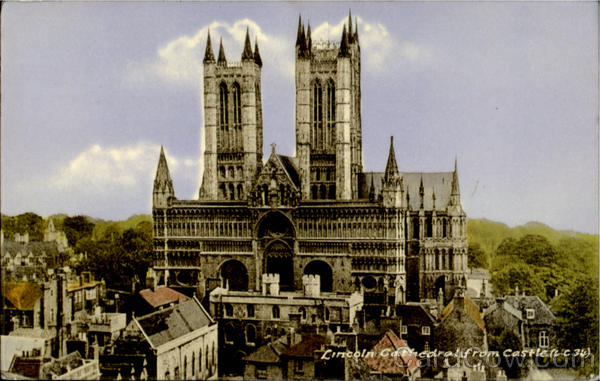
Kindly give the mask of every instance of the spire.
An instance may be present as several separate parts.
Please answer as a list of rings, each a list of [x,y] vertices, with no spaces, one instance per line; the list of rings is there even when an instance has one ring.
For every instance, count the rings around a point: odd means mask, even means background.
[[[371,177],[371,179],[369,191],[369,199],[372,203],[375,199],[375,193],[374,178],[374,174],[372,174]]]
[[[227,62],[222,42],[222,38],[220,39],[220,43],[219,50],[218,59],[217,63],[221,64],[225,64]]]
[[[298,25],[297,38],[296,43],[296,47],[297,47],[301,44],[301,40],[303,36],[301,25],[302,27],[301,15],[299,15]]]
[[[393,143],[393,136],[391,136],[390,139],[390,146],[389,151],[388,158],[385,171],[384,178],[386,182],[390,180],[393,177],[399,176],[399,173],[396,161],[394,148]]]
[[[212,48],[210,33],[210,31],[208,31],[207,36],[207,41],[206,45],[205,54],[203,62],[206,64],[207,63],[213,63],[216,61],[215,60]]]
[[[358,22],[356,17],[355,20],[355,25],[354,38],[353,36],[354,42],[358,43],[359,42],[358,35]]]
[[[174,195],[173,187],[171,179],[163,146],[161,146],[160,156],[154,181],[154,191],[157,192],[157,191]]]
[[[433,188],[432,191],[432,209],[435,210],[435,203],[436,199],[435,192],[435,188]]]
[[[348,37],[346,27],[344,24],[341,40],[339,55],[341,57],[348,57],[349,53],[349,49],[348,45],[349,45]]]
[[[255,41],[254,56],[254,60],[256,64],[260,67],[262,67],[262,60],[259,51],[257,39],[255,36]]]
[[[419,190],[420,200],[420,208],[423,209],[424,207],[424,196],[425,192],[424,191],[423,178],[422,174],[421,174]]]
[[[349,43],[353,43],[353,35],[352,20],[351,11],[349,8],[348,21],[348,41]]]
[[[307,30],[307,49],[310,54],[312,47],[311,30],[310,23],[308,23]]]
[[[249,35],[249,28],[247,27],[245,39],[244,47],[241,58],[243,62],[244,61],[249,60],[253,60],[254,58],[254,54],[253,54],[250,40]]]
[[[454,167],[454,169],[452,179],[452,186],[451,195],[460,195],[459,186],[458,176],[457,171],[457,160],[455,156]]]

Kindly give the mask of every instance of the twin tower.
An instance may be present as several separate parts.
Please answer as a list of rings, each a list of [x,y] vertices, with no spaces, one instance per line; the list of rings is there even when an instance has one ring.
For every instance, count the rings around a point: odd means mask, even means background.
[[[360,51],[357,26],[350,14],[338,42],[312,41],[310,25],[306,27],[299,19],[295,50],[295,78],[296,96],[295,113],[296,155],[292,160],[300,178],[300,195],[302,200],[348,200],[358,198],[359,189],[358,179],[362,169],[362,145],[360,93]],[[248,29],[240,62],[228,62],[221,42],[218,57],[214,56],[209,33],[204,59],[204,170],[199,199],[207,201],[245,201],[253,188],[255,180],[262,168],[263,132],[261,89],[261,74],[262,62],[257,43],[252,48]]]

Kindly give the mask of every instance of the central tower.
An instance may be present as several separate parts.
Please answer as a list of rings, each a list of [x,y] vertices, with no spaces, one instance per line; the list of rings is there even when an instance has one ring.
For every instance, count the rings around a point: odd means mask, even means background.
[[[362,144],[360,98],[360,50],[356,21],[353,28],[351,14],[344,26],[340,42],[312,42],[310,25],[305,29],[301,19],[299,20],[296,44],[295,84],[296,88],[296,156],[301,179],[301,191],[303,199],[319,199],[348,200],[358,198],[358,174],[362,172]]]

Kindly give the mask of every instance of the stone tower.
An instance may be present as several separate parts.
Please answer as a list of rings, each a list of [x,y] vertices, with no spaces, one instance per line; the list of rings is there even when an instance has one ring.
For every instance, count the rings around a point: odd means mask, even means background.
[[[205,145],[204,154],[204,170],[200,194],[201,200],[245,200],[247,193],[252,187],[252,182],[262,164],[262,143],[263,137],[262,126],[261,77],[262,62],[257,43],[252,51],[248,29],[240,62],[227,62],[221,40],[217,61],[214,56],[211,43],[210,34],[208,34],[204,61],[204,118],[203,137]]]
[[[360,50],[356,21],[354,25],[350,14],[347,23],[344,27],[339,44],[330,42],[312,42],[310,25],[305,29],[301,19],[299,20],[296,44],[296,65],[295,74],[296,96],[296,156],[301,179],[301,191],[303,199],[325,199],[348,200],[358,198],[358,174],[362,172],[362,144],[360,98]]]

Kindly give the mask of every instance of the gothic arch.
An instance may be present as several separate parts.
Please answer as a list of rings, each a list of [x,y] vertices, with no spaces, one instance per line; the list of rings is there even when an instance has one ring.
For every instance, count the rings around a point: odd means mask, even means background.
[[[222,282],[222,286],[229,285],[229,289],[235,291],[244,291],[248,290],[248,272],[245,265],[241,262],[237,260],[231,259],[222,263],[219,267],[219,275]]]
[[[320,260],[313,260],[307,264],[304,268],[304,274],[307,275],[307,274],[318,275],[320,276],[320,290],[326,292],[331,292],[333,288],[333,273],[332,268],[327,262]]]
[[[296,237],[296,227],[287,215],[280,211],[269,211],[260,217],[255,227],[255,236],[258,238],[264,238],[269,236],[280,237]]]

